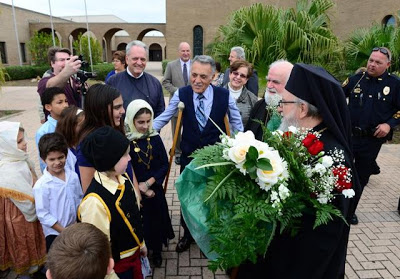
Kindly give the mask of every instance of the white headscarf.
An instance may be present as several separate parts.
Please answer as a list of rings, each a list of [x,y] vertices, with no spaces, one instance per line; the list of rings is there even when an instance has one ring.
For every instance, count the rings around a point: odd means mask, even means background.
[[[131,102],[128,106],[126,112],[125,121],[124,119],[125,127],[125,132],[127,137],[129,141],[131,141],[146,137],[151,137],[159,134],[154,130],[153,129],[153,124],[154,114],[152,108],[149,103],[141,99],[136,99]],[[151,114],[151,118],[148,133],[144,134],[138,132],[134,124],[134,119],[138,111],[143,108],[146,108],[150,110]]]
[[[34,169],[33,163],[28,159],[28,154],[17,147],[17,140],[20,124],[19,122],[0,121],[0,196],[11,200],[23,214],[28,222],[34,222],[37,218],[35,210],[32,187],[33,181],[31,170]]]

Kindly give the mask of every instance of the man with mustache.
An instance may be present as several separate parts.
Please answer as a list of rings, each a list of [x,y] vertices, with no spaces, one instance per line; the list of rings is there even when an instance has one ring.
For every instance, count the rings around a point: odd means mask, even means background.
[[[267,86],[265,94],[263,99],[259,100],[254,106],[250,113],[249,120],[245,128],[245,131],[250,130],[254,133],[257,140],[263,140],[263,132],[262,125],[258,122],[253,120],[258,120],[263,122],[266,127],[271,117],[268,112],[268,106],[278,106],[278,102],[282,99],[280,95],[283,91],[291,71],[294,65],[285,60],[277,60],[270,65],[267,77]]]
[[[150,104],[154,112],[154,117],[156,117],[162,113],[165,109],[165,103],[161,84],[158,79],[144,71],[146,67],[148,54],[148,47],[142,41],[135,40],[126,45],[126,60],[127,68],[126,70],[112,76],[107,80],[107,84],[119,90],[123,98],[123,104],[125,111],[130,102],[136,99],[142,99]]]

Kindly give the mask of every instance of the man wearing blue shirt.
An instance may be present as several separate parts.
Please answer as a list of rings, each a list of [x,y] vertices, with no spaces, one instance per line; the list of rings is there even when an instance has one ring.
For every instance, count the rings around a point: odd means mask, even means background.
[[[226,89],[210,85],[215,71],[215,61],[209,56],[201,55],[195,57],[192,62],[190,76],[191,85],[178,89],[174,94],[166,110],[153,121],[153,128],[158,131],[167,124],[177,111],[179,102],[183,102],[185,106],[182,117],[183,132],[180,146],[182,151],[181,160],[181,173],[192,158],[188,157],[196,150],[205,146],[214,144],[220,141],[220,130],[210,121],[210,117],[217,124],[222,131],[226,132],[224,121],[225,115],[228,115],[230,126],[233,132],[243,131],[243,126],[240,114],[235,102]],[[183,219],[181,217],[181,223],[184,229],[184,235],[179,241],[176,248],[176,252],[182,252],[188,249],[193,239]]]

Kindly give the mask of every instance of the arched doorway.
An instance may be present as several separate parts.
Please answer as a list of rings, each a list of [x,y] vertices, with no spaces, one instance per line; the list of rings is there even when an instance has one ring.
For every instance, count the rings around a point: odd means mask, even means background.
[[[120,51],[125,51],[126,49],[127,43],[120,43],[119,45],[118,43],[117,50]]]
[[[154,43],[150,45],[149,50],[149,61],[162,61],[162,48],[159,44],[155,43]]]
[[[383,18],[382,23],[384,27],[391,26],[395,27],[396,25],[396,20],[394,16],[392,15],[388,15]]]

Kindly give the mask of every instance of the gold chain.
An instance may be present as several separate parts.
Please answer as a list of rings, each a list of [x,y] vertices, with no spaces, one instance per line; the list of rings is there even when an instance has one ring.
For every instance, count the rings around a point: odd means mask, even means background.
[[[134,146],[134,151],[138,156],[138,163],[142,163],[146,165],[147,169],[150,169],[150,163],[153,158],[152,153],[152,146],[150,142],[150,137],[148,137],[147,140],[147,148],[146,152],[142,150],[141,150],[136,141],[132,141]],[[141,157],[140,153],[143,153],[148,160],[146,163],[144,160],[145,159]]]

